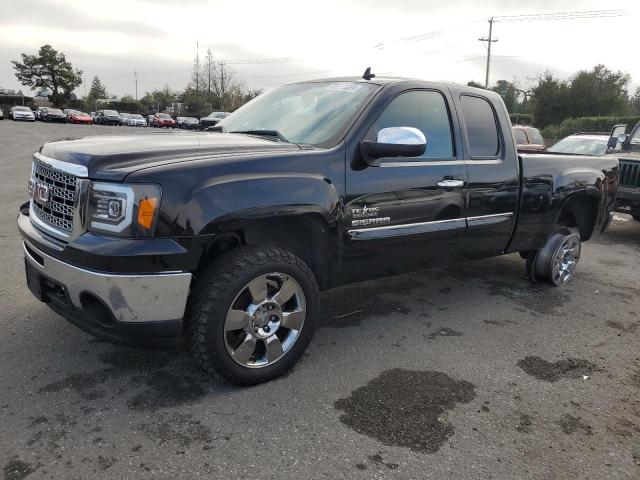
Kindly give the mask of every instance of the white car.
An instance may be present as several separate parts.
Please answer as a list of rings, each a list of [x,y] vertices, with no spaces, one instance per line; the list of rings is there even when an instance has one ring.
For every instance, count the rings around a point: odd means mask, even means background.
[[[142,127],[146,127],[147,125],[145,120],[143,116],[139,114],[130,114],[125,123],[129,126]]]
[[[33,112],[29,107],[23,106],[15,106],[11,108],[9,115],[12,120],[35,121],[35,116]]]
[[[4,118],[4,114],[2,109],[0,107],[0,120],[3,120]]]

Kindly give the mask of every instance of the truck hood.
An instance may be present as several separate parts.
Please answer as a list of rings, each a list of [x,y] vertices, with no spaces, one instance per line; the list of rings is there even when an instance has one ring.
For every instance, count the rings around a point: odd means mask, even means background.
[[[207,159],[226,158],[232,156],[246,155],[273,154],[300,150],[299,145],[276,142],[262,138],[243,134],[217,133],[194,134],[164,133],[152,133],[154,134],[88,137],[79,139],[67,139],[44,144],[39,151],[42,155],[57,160],[87,167],[89,178],[107,180],[121,181],[129,174],[142,168],[158,166],[165,164]]]

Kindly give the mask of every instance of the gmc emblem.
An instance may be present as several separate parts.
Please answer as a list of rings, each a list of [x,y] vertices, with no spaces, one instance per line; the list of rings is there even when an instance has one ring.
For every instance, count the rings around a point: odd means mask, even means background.
[[[36,181],[33,191],[33,197],[34,201],[41,205],[46,205],[49,201],[49,187],[47,184],[43,184]]]

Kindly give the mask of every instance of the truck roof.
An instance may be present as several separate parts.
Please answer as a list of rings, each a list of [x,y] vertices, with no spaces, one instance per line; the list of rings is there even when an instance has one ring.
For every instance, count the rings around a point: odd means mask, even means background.
[[[367,84],[372,84],[382,86],[393,84],[412,83],[424,83],[432,86],[453,87],[470,92],[481,93],[485,96],[491,96],[498,95],[491,90],[485,90],[485,89],[451,83],[432,81],[417,78],[403,77],[394,77],[376,76],[370,80],[366,80],[358,76],[346,76],[342,77],[330,77],[291,82],[291,84],[303,83],[338,82],[347,82]]]

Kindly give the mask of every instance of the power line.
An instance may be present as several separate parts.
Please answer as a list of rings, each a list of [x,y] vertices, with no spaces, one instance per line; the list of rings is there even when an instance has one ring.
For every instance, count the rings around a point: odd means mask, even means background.
[[[494,17],[494,21],[499,22],[526,21],[566,20],[596,18],[609,18],[623,16],[627,14],[625,10],[591,10],[587,11],[565,12],[535,14],[529,14],[505,16],[498,16]]]

